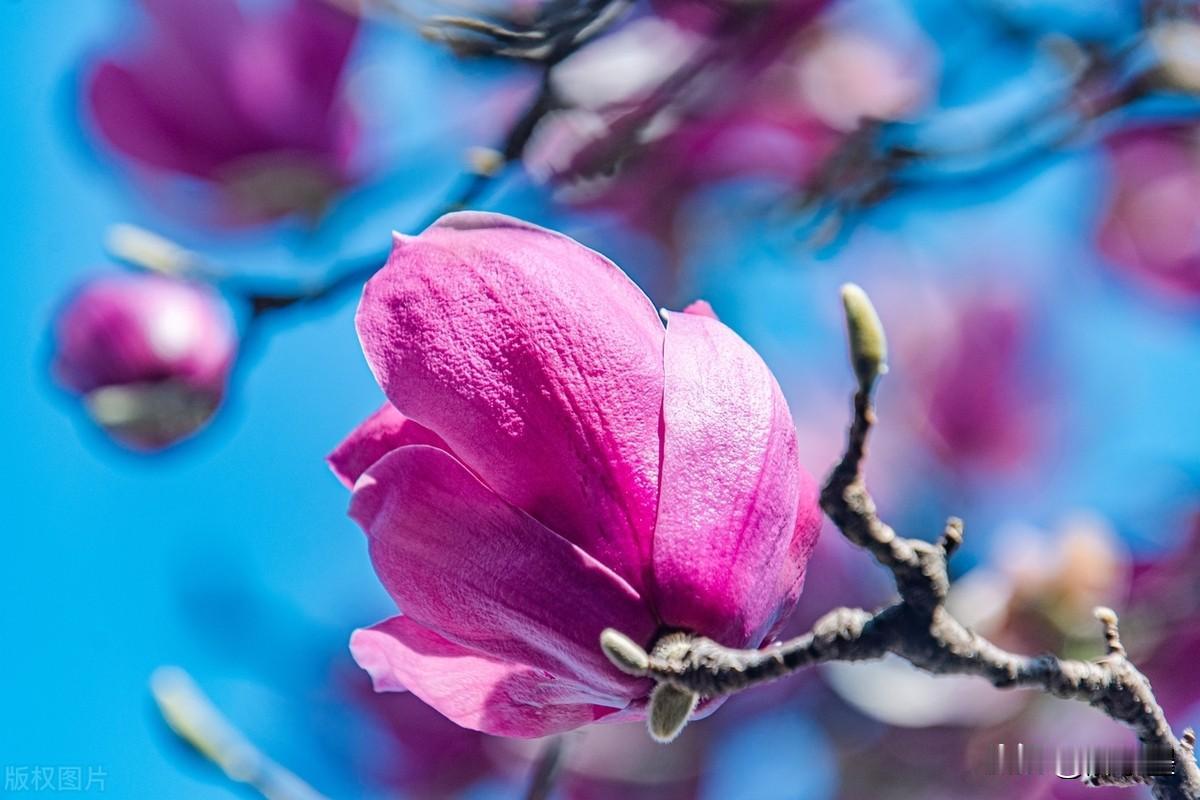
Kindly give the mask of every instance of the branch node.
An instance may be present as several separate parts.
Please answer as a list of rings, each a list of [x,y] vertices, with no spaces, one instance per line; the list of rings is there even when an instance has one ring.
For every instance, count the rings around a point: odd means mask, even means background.
[[[1104,606],[1097,606],[1093,611],[1093,616],[1103,625],[1108,654],[1115,656],[1124,656],[1126,651],[1120,640],[1117,615],[1112,609]]]
[[[939,542],[939,544],[948,560],[962,544],[964,535],[964,524],[963,519],[951,516],[947,521]]]

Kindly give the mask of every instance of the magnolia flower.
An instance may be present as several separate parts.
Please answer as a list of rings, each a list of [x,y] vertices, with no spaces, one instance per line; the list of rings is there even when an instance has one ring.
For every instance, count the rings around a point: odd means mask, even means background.
[[[1194,299],[1200,296],[1200,144],[1193,129],[1165,126],[1118,134],[1106,144],[1113,171],[1114,189],[1100,226],[1098,240],[1101,251],[1129,275],[1167,293]]]
[[[350,163],[357,137],[357,123],[342,94],[342,74],[357,31],[357,19],[324,0],[289,0],[282,9],[245,18],[236,0],[141,0],[152,27],[139,48],[119,58],[103,58],[87,78],[87,104],[97,129],[111,149],[150,171],[187,176],[217,185],[227,199],[226,221],[268,219],[296,212],[317,215],[337,191],[355,180]]]
[[[101,277],[89,282],[71,298],[56,320],[53,371],[60,385],[84,397],[88,413],[118,441],[138,450],[158,450],[194,433],[210,419],[222,399],[236,353],[237,337],[230,309],[215,291],[206,286],[148,274]]]
[[[660,317],[644,294],[611,262],[565,236],[499,214],[450,214],[417,237],[397,236],[388,264],[366,284],[356,323],[368,362],[388,401],[330,456],[335,473],[353,490],[350,512],[366,533],[375,570],[403,614],[354,633],[350,650],[380,691],[409,690],[460,725],[495,734],[530,738],[603,720],[643,719],[652,681],[629,677],[612,666],[598,644],[602,630],[613,626],[649,648],[666,632],[684,629],[734,647],[756,647],[774,637],[796,601],[820,521],[814,483],[799,464],[793,422],[777,383],[758,355],[702,304]]]

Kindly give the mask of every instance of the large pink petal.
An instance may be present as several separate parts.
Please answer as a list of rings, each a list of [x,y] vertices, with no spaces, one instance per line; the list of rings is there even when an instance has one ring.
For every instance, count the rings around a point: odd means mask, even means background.
[[[406,617],[394,617],[366,629],[357,630],[350,639],[353,658],[371,675],[376,691],[410,691],[455,723],[468,728],[500,736],[537,737],[577,728],[614,713],[618,708],[595,704],[587,691],[577,684],[530,667],[494,658],[450,642]]]
[[[401,412],[439,434],[462,460],[502,497],[593,555],[638,589],[644,584],[656,507],[662,377],[662,324],[649,300],[613,263],[565,236],[497,214],[460,213],[448,215],[416,238],[399,236],[388,264],[366,286],[356,319],[359,335],[372,370],[390,400]]]
[[[443,449],[448,449],[444,442],[435,434],[404,416],[389,403],[385,404],[351,432],[327,459],[334,473],[348,488],[352,488],[361,474],[391,451],[407,445],[427,445]]]
[[[506,661],[521,663],[582,684],[615,705],[646,694],[647,682],[622,675],[607,661],[598,644],[601,631],[611,625],[648,644],[656,625],[637,593],[624,581],[592,557],[493,493],[448,452],[427,446],[407,446],[391,452],[365,472],[356,485],[349,513],[369,535],[372,561],[380,579],[405,615],[454,642]]]
[[[704,314],[669,313],[665,348],[664,437],[659,512],[653,548],[656,606],[665,624],[697,632],[731,646],[755,646],[795,600],[817,529],[815,483],[798,462],[795,430],[787,405],[773,376],[754,350],[722,323]]]

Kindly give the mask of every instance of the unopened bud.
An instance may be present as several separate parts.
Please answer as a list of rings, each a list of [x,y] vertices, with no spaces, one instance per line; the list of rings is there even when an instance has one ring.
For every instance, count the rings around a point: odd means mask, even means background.
[[[1200,26],[1193,22],[1182,20],[1176,20],[1156,26],[1151,32],[1149,37],[1153,48],[1158,58],[1162,74],[1172,88],[1190,93],[1200,93]]]
[[[654,740],[661,743],[669,743],[677,737],[686,725],[698,702],[699,698],[695,692],[679,688],[667,683],[659,683],[650,696],[648,724],[649,732]]]
[[[608,628],[603,631],[600,638],[600,644],[605,654],[617,668],[630,675],[639,676],[644,676],[649,668],[649,657],[645,650],[628,637],[614,629]]]
[[[843,285],[841,292],[846,319],[852,364],[861,389],[869,392],[878,377],[886,372],[887,345],[882,324],[873,306],[864,290],[855,284],[848,283]]]
[[[59,312],[54,325],[55,348],[52,369],[58,383],[81,398],[90,417],[121,444],[141,451],[160,450],[199,431],[212,417],[226,392],[237,351],[237,332],[229,305],[217,291],[204,284],[143,273],[96,277],[80,288]]]
[[[504,167],[506,162],[503,154],[494,148],[480,147],[472,147],[467,152],[467,161],[472,172],[480,176],[489,177],[495,176]]]
[[[144,451],[155,451],[180,441],[195,433],[208,423],[220,404],[220,396],[208,391],[191,387],[181,381],[163,381],[101,387],[84,396],[84,405],[89,417],[115,440],[132,449]]]
[[[117,224],[109,228],[106,239],[106,245],[109,252],[118,260],[152,272],[173,276],[185,274],[195,257],[188,251],[167,239],[137,226],[126,224]]]

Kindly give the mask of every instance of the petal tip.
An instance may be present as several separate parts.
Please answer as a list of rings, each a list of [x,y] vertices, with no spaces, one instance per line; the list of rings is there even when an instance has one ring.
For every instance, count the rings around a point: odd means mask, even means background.
[[[717,321],[718,317],[710,303],[702,299],[697,299],[683,309],[683,313],[707,317]]]
[[[373,628],[359,628],[352,633],[349,643],[349,649],[353,659],[371,678],[373,689],[376,693],[389,692],[404,692],[409,690],[401,683],[391,666],[384,642],[379,640],[387,635]]]

